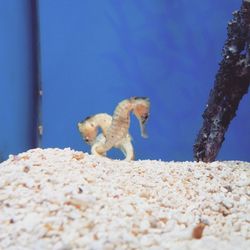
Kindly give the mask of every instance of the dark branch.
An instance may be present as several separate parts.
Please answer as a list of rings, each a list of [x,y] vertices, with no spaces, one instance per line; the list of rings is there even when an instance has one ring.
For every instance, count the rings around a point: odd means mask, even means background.
[[[225,43],[222,54],[223,56],[215,81],[214,86],[210,93],[207,106],[203,114],[203,125],[197,137],[194,147],[194,156],[197,161],[211,162],[215,160],[223,142],[225,133],[231,121],[234,117],[241,99],[248,91],[250,80],[250,0],[243,0],[242,5],[240,10],[233,13],[233,19],[228,23],[227,34],[228,37]]]

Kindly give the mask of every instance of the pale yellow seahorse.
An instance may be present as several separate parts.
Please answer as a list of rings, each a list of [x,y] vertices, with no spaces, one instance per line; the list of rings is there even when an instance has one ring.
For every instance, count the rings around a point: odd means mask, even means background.
[[[116,145],[120,145],[127,136],[130,125],[130,113],[133,112],[139,121],[141,131],[141,135],[146,138],[147,136],[145,129],[145,124],[149,116],[150,104],[149,99],[144,97],[131,97],[133,98],[126,99],[120,102],[117,106],[115,110],[112,118],[112,122],[109,128],[107,129],[105,137],[106,138],[105,142],[99,142],[94,145],[95,150],[98,154],[103,155],[109,150]]]
[[[112,116],[106,113],[102,113],[89,117],[88,117],[83,121],[78,123],[78,128],[83,138],[87,144],[91,145],[91,153],[95,155],[102,156],[106,155],[106,152],[100,154],[96,151],[96,147],[105,143],[108,128],[111,126],[112,120]],[[134,159],[134,151],[133,146],[131,142],[131,137],[128,133],[120,142],[115,144],[114,147],[118,148],[123,152],[126,161],[129,161]],[[98,136],[98,129],[101,128],[102,132]]]

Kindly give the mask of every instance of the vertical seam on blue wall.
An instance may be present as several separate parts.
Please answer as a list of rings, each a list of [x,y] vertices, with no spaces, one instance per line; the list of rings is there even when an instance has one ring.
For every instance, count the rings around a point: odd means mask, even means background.
[[[32,128],[32,146],[35,147],[41,147],[42,131],[42,88],[40,62],[40,33],[39,10],[39,0],[31,0],[31,4],[32,34],[32,46],[33,62],[34,64],[32,68],[33,70],[33,98],[32,123],[33,121]]]

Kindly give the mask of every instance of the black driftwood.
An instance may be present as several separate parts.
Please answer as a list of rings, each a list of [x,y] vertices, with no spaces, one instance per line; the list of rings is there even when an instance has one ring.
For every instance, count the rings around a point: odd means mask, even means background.
[[[220,64],[220,67],[217,73],[213,89],[211,90],[206,108],[202,116],[204,120],[203,125],[198,135],[194,145],[194,157],[196,161],[211,162],[215,160],[218,153],[224,140],[224,135],[231,121],[234,117],[241,99],[247,93],[250,82],[250,0],[243,0],[242,5],[240,10],[233,13],[233,19],[229,22],[227,30],[227,38],[222,52],[223,58]]]

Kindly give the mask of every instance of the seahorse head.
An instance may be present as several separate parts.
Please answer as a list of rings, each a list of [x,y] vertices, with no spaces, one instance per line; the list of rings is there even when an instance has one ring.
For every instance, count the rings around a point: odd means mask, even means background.
[[[131,101],[133,104],[133,112],[139,121],[140,125],[141,133],[142,137],[146,138],[147,136],[145,125],[149,117],[150,109],[150,103],[149,98],[145,97],[133,97],[132,96]]]
[[[91,117],[86,117],[83,121],[78,123],[78,127],[79,131],[81,134],[83,138],[86,143],[92,145],[97,137],[98,129],[94,121],[93,122],[93,117],[89,116]]]

